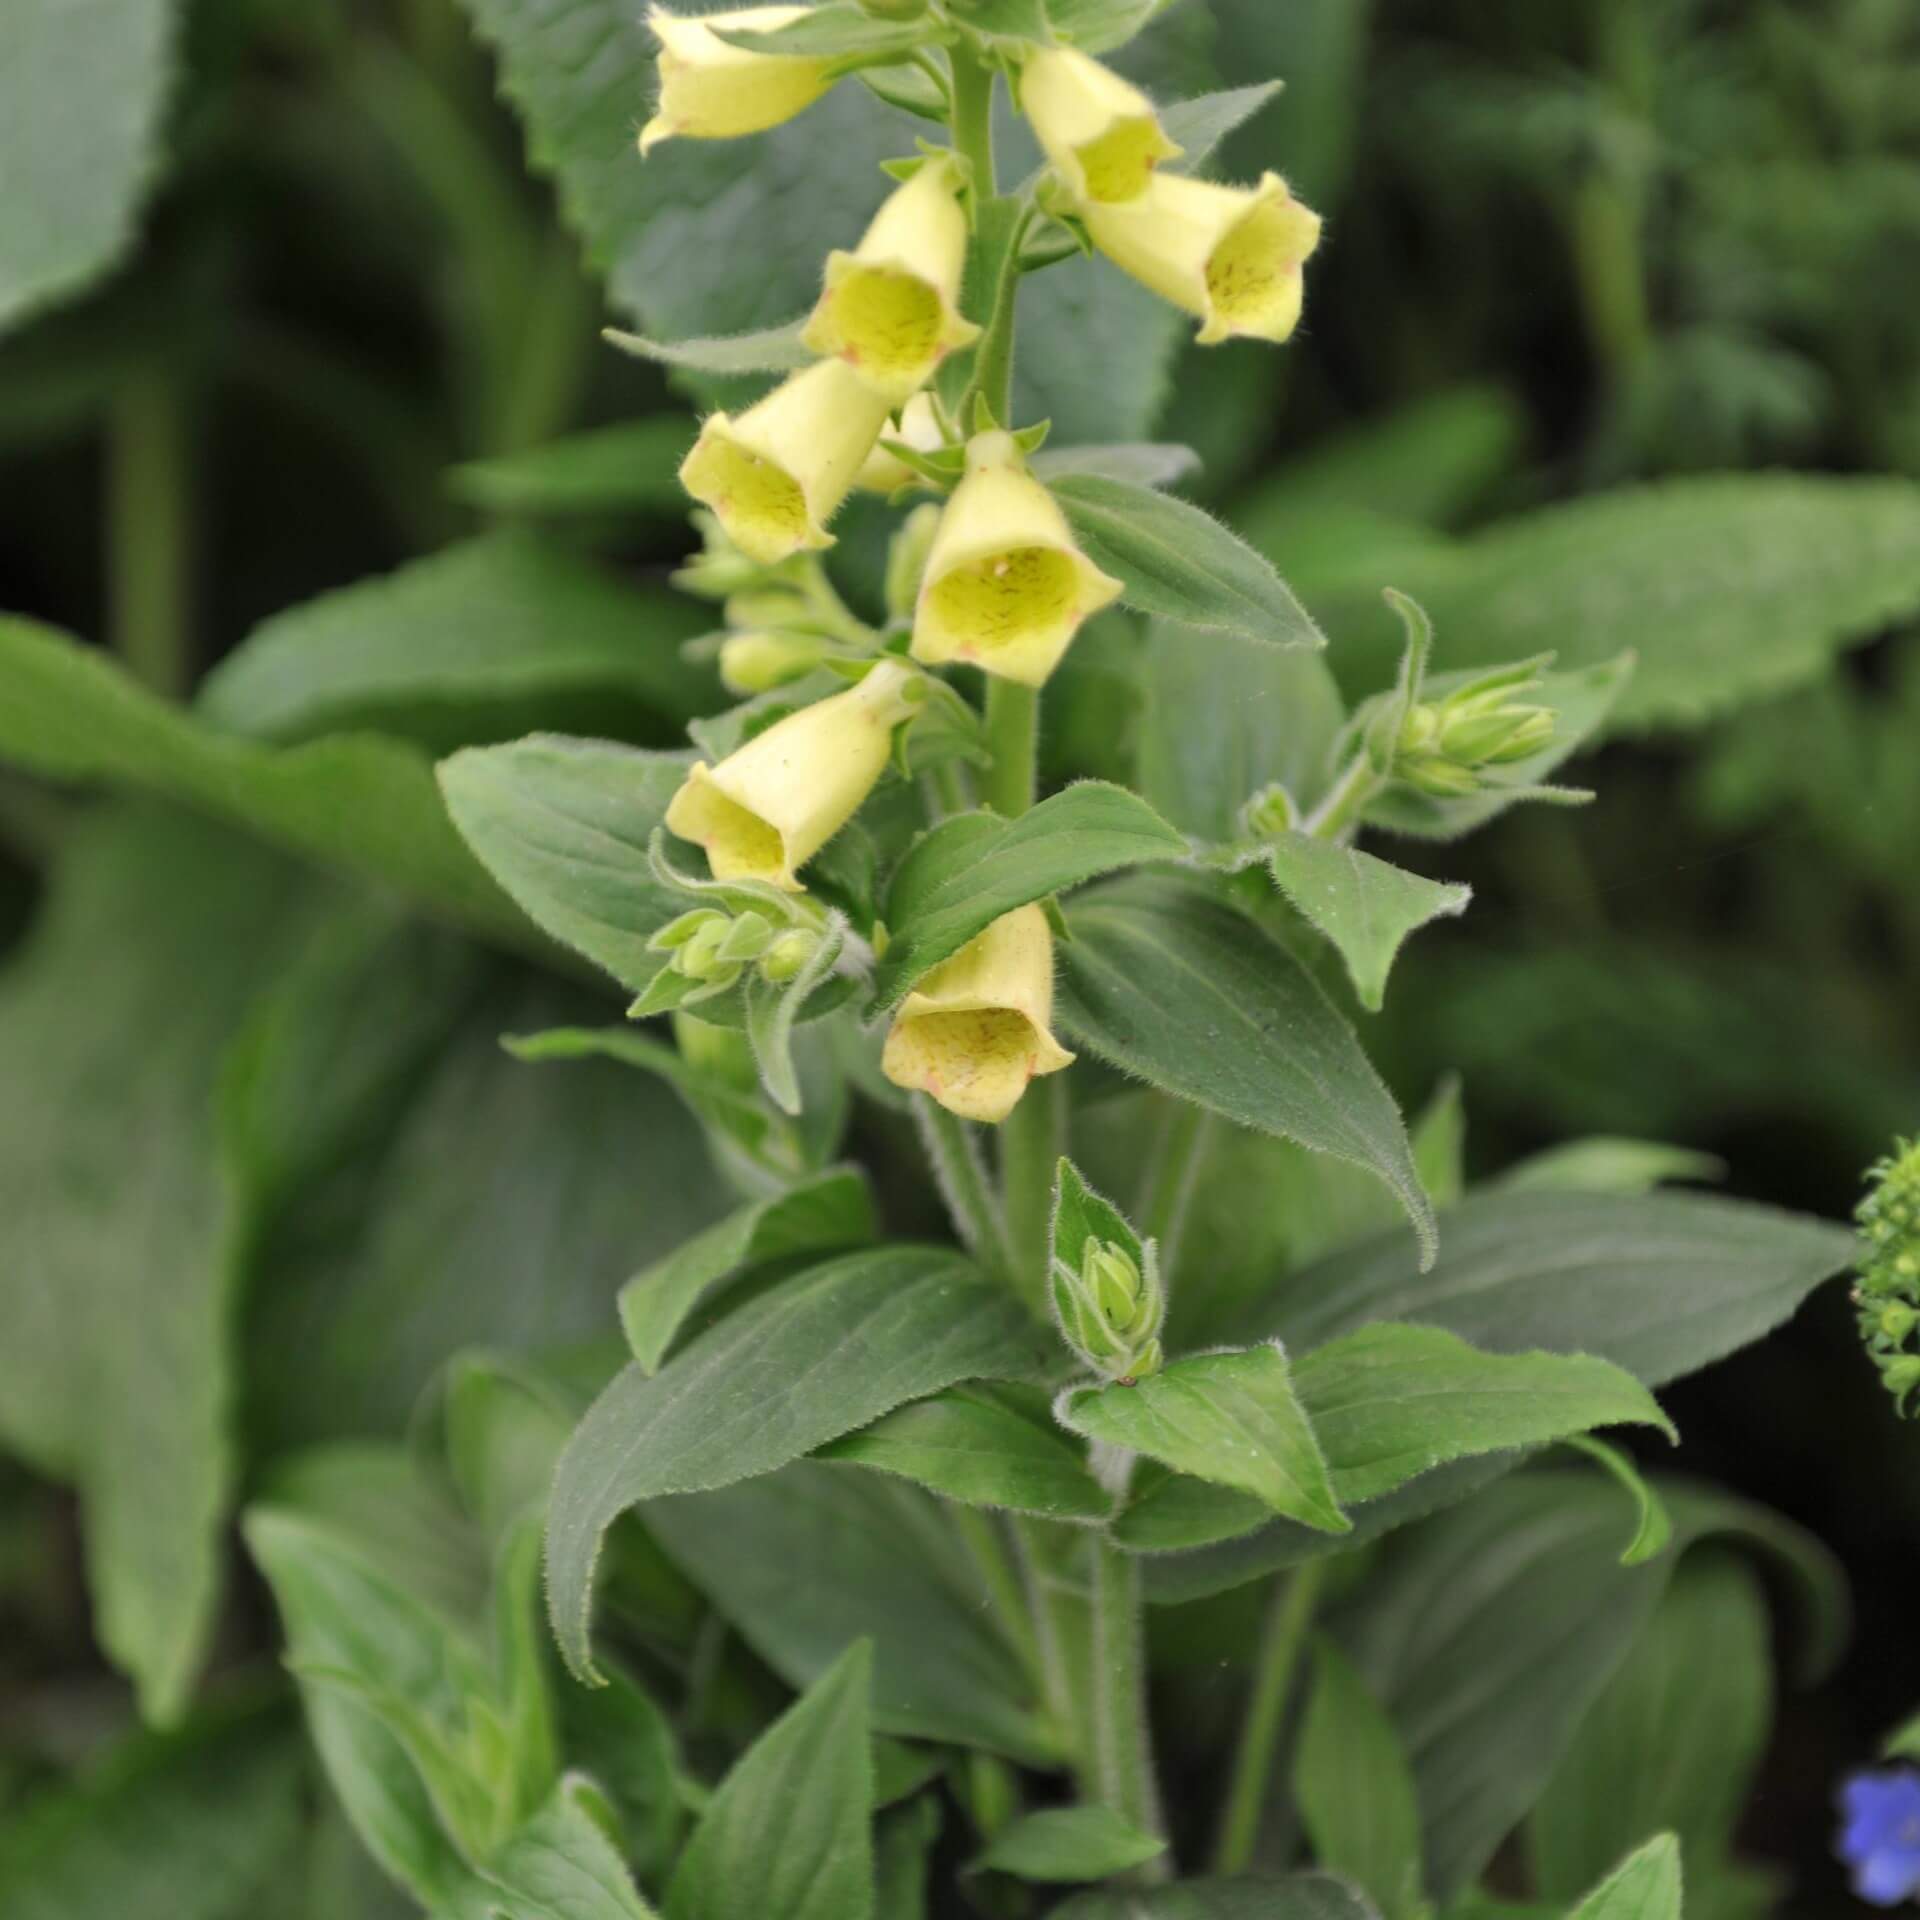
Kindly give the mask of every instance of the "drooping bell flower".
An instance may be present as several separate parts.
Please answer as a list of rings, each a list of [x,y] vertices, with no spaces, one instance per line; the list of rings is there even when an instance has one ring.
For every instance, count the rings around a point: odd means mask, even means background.
[[[1053,989],[1052,933],[1043,908],[1029,904],[999,918],[957,953],[928,973],[901,1005],[883,1048],[882,1069],[893,1085],[924,1092],[959,1117],[995,1125],[1007,1117],[1034,1078],[1062,1070],[1074,1060],[1050,1032]]]
[[[658,66],[661,88],[656,110],[638,137],[642,156],[668,137],[731,138],[763,131],[795,117],[818,99],[835,83],[830,62],[822,58],[754,51],[731,44],[716,31],[770,32],[808,14],[809,7],[770,4],[688,18],[656,5],[647,20],[659,44]]]
[[[1112,602],[1123,589],[1080,551],[1059,504],[1027,468],[1012,434],[997,430],[978,435],[968,444],[967,473],[946,504],[922,580],[911,649],[914,658],[930,665],[962,661],[1030,687],[1043,684],[1057,666],[1083,621]]]
[[[1104,204],[1130,202],[1146,190],[1160,161],[1180,156],[1182,149],[1165,134],[1151,103],[1140,90],[1086,54],[1061,47],[1037,51],[1022,69],[1018,89],[1020,105],[1053,167],[1076,202]]]

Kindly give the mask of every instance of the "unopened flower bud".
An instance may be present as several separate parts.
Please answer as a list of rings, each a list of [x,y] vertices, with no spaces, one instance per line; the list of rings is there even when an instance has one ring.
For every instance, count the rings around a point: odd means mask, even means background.
[[[720,678],[728,690],[745,698],[764,693],[804,676],[820,663],[824,650],[822,643],[811,636],[779,632],[751,631],[729,634],[722,643],[719,655]]]
[[[1036,50],[1020,73],[1019,102],[1049,160],[1076,201],[1109,204],[1132,201],[1145,192],[1159,162],[1179,156],[1182,149],[1167,137],[1146,95],[1088,55],[1065,47]]]
[[[1303,267],[1319,242],[1320,219],[1294,199],[1281,176],[1268,172],[1257,187],[1241,189],[1157,171],[1139,196],[1118,204],[1088,203],[1082,211],[1094,242],[1124,271],[1203,322],[1197,340],[1206,346],[1239,336],[1284,342],[1298,324],[1304,297]]]
[[[912,641],[913,657],[931,665],[961,660],[1023,685],[1040,686],[1051,675],[1084,620],[1117,599],[1123,587],[1080,552],[1060,507],[1044,485],[1030,475],[1012,434],[996,430],[975,436],[968,446],[966,475],[943,511],[921,586]]]
[[[683,485],[695,499],[711,507],[733,541],[748,557],[771,566],[799,552],[833,545],[826,526],[850,490],[887,417],[888,404],[835,358],[799,371],[737,419],[721,411],[708,417],[679,474]]]
[[[827,259],[824,290],[802,336],[812,351],[841,359],[866,386],[894,406],[922,389],[948,354],[976,342],[982,329],[959,313],[958,302],[968,246],[968,224],[957,197],[961,175],[953,159],[932,157],[885,201],[854,252],[835,251]]]
[[[763,978],[771,984],[783,984],[795,978],[813,958],[819,946],[821,935],[807,929],[795,928],[776,937],[759,960],[759,970]]]
[[[1439,749],[1449,758],[1467,765],[1507,764],[1528,758],[1551,743],[1555,728],[1555,714],[1549,709],[1535,706],[1501,705],[1482,712],[1443,713],[1438,736]]]
[[[705,924],[675,953],[672,965],[676,971],[691,979],[704,982],[713,982],[729,974],[736,978],[740,967],[723,959],[722,949],[731,930],[731,923],[724,915],[717,915],[713,920]]]
[[[1436,798],[1457,798],[1470,796],[1480,791],[1483,783],[1474,767],[1461,765],[1436,754],[1403,755],[1395,764],[1395,776],[1418,791]]]
[[[1899,1410],[1920,1384],[1920,1355],[1906,1350],[1920,1324],[1920,1141],[1899,1144],[1894,1155],[1876,1165],[1869,1174],[1869,1191],[1857,1214],[1861,1237],[1859,1279],[1855,1292],[1861,1336]]]
[[[669,137],[730,138],[762,131],[797,116],[832,87],[832,64],[824,58],[756,52],[719,38],[719,31],[770,32],[808,14],[808,6],[771,4],[683,19],[656,5],[647,20],[659,44],[658,68],[662,87],[656,111],[638,139],[642,155]]]
[[[681,590],[705,599],[722,600],[764,587],[774,576],[766,565],[747,556],[732,539],[716,515],[699,508],[690,516],[702,539],[702,550],[671,575],[672,583]]]
[[[1256,791],[1242,809],[1242,826],[1248,836],[1260,839],[1276,839],[1294,829],[1299,823],[1301,817],[1298,805],[1284,784],[1274,782]]]
[[[1159,1336],[1165,1317],[1165,1298],[1150,1244],[1144,1272],[1126,1246],[1096,1239],[1086,1242],[1078,1274],[1056,1261],[1052,1276],[1053,1303],[1062,1334],[1087,1364],[1115,1379],[1139,1379],[1159,1370],[1163,1361]]]
[[[670,831],[705,848],[714,876],[723,879],[758,879],[789,891],[803,890],[796,873],[858,810],[887,766],[894,727],[913,714],[925,692],[918,675],[899,661],[883,660],[849,691],[828,697],[772,725],[713,768],[697,762],[669,806],[664,821]]]
[[[941,507],[929,501],[912,510],[895,534],[889,548],[885,588],[887,610],[890,618],[907,619],[912,617],[942,518]]]
[[[882,1072],[896,1086],[924,1092],[960,1117],[987,1123],[1004,1121],[1034,1077],[1059,1072],[1074,1059],[1050,1034],[1053,988],[1052,933],[1043,908],[1030,904],[1002,916],[949,959],[928,972],[900,1007],[883,1049]]]

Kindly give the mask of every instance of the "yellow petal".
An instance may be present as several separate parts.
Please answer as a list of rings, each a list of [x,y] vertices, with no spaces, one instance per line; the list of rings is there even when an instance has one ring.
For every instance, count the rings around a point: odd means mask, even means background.
[[[660,96],[656,112],[640,133],[641,154],[669,137],[730,138],[762,131],[795,117],[833,85],[830,63],[814,57],[757,53],[722,41],[713,29],[769,32],[807,14],[808,7],[772,4],[683,19],[656,5],[648,22],[659,43]]]
[[[680,471],[681,482],[692,497],[711,508],[737,546],[752,558],[771,566],[799,551],[832,546],[825,524],[840,506],[875,443],[887,416],[887,403],[837,361],[826,360],[794,375],[737,419],[722,412],[709,417]]]
[[[907,402],[896,424],[882,434],[922,453],[933,453],[945,444],[931,395],[922,391]],[[917,473],[884,447],[876,445],[860,469],[856,484],[863,490],[889,495],[902,487],[925,485]]]
[[[1022,71],[1019,88],[1021,106],[1049,159],[1076,200],[1088,203],[1123,204],[1145,192],[1160,161],[1178,156],[1182,150],[1166,136],[1146,95],[1092,58],[1071,49],[1047,49],[1033,54]]]
[[[883,1049],[882,1070],[893,1084],[924,1092],[960,1117],[988,1123],[1005,1120],[1033,1078],[1060,1071],[1074,1059],[1050,1034],[1053,982],[1052,934],[1044,910],[1033,904],[1004,915],[955,955],[928,974],[900,1008]]]
[[[968,473],[948,502],[927,565],[915,618],[912,655],[926,664],[966,661],[1002,678],[1037,687],[1053,673],[1085,618],[1114,601],[1122,586],[1080,553],[1062,511],[1046,488],[1028,473],[1010,434],[996,432],[977,436],[968,449]]]

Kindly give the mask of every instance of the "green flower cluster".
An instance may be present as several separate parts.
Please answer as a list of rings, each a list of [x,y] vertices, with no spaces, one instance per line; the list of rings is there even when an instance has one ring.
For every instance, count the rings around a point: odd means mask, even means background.
[[[1898,1409],[1904,1414],[1915,1389],[1920,1387],[1920,1350],[1916,1350],[1915,1334],[1920,1328],[1920,1140],[1897,1143],[1894,1154],[1876,1165],[1869,1173],[1869,1192],[1856,1214],[1864,1243],[1855,1295],[1861,1337]]]

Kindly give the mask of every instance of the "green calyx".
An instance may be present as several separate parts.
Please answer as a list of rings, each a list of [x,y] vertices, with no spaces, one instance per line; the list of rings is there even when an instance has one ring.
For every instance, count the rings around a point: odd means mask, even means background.
[[[1533,702],[1542,684],[1532,664],[1483,676],[1436,702],[1419,701],[1408,707],[1393,748],[1394,776],[1422,791],[1441,798],[1463,797],[1481,789],[1485,770],[1514,764],[1538,754],[1552,743],[1557,719],[1551,709]]]
[[[1870,1170],[1868,1192],[1857,1213],[1862,1242],[1859,1276],[1854,1295],[1861,1337],[1895,1404],[1903,1414],[1920,1381],[1920,1353],[1911,1350],[1916,1330],[1920,1330],[1920,1140],[1897,1143],[1895,1153]]]
[[[1164,1359],[1160,1339],[1166,1305],[1153,1243],[1148,1242],[1138,1263],[1128,1249],[1113,1241],[1087,1240],[1078,1273],[1056,1260],[1052,1278],[1054,1308],[1063,1335],[1086,1365],[1116,1381],[1138,1380],[1159,1371]]]

